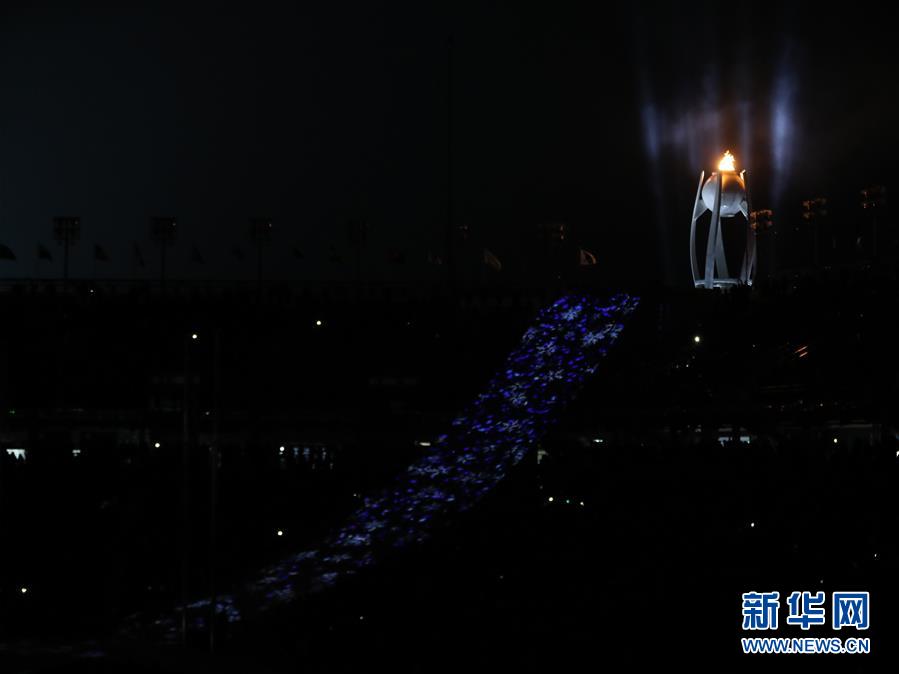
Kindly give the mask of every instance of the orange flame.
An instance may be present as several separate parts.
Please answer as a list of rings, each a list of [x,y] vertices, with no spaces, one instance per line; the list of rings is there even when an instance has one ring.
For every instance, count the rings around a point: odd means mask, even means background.
[[[728,149],[725,153],[718,165],[718,170],[731,172],[735,171],[735,159]]]

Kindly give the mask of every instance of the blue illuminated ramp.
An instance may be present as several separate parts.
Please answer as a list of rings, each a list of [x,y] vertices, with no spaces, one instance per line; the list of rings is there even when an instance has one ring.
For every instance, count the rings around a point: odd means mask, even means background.
[[[584,296],[566,296],[542,311],[502,368],[470,406],[452,422],[449,432],[440,438],[385,491],[364,500],[364,504],[318,546],[282,560],[264,569],[240,594],[240,601],[229,595],[218,599],[216,611],[230,621],[237,621],[245,611],[254,613],[284,604],[327,587],[373,564],[393,550],[424,541],[439,521],[444,521],[475,504],[489,491],[536,445],[591,374],[623,328],[622,320],[638,306],[637,298],[621,294],[604,303]],[[190,625],[200,629],[209,611],[208,599],[190,605]],[[178,617],[155,622],[157,626],[174,630]]]

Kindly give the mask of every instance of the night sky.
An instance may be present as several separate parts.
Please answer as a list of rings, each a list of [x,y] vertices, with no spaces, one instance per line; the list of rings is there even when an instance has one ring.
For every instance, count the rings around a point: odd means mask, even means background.
[[[688,284],[687,227],[697,176],[729,148],[749,174],[754,206],[775,208],[779,224],[798,214],[798,198],[823,194],[848,200],[871,181],[896,186],[897,85],[895,36],[876,8],[829,15],[797,3],[760,4],[604,5],[587,14],[548,4],[538,11],[515,4],[253,3],[241,8],[134,2],[128,3],[28,3],[0,11],[0,239],[19,259],[0,262],[0,277],[59,276],[62,258],[50,232],[52,216],[74,214],[82,217],[82,239],[72,252],[73,277],[152,278],[159,272],[148,223],[150,215],[177,215],[180,234],[169,263],[172,275],[208,279],[255,277],[247,220],[252,216],[272,216],[276,230],[266,254],[266,275],[294,279],[349,279],[355,274],[346,234],[347,220],[365,220],[370,230],[362,268],[368,281],[441,278],[441,271],[426,262],[428,251],[441,255],[447,211],[448,45],[452,35],[454,205],[457,223],[469,225],[472,239],[459,255],[477,258],[485,246],[504,260],[504,274],[527,276],[526,251],[540,223],[565,222],[578,243],[594,252],[610,279],[660,278]],[[47,245],[55,260],[37,264],[37,243]],[[108,252],[109,262],[94,261],[95,242]],[[140,246],[147,267],[137,266],[133,244]],[[195,246],[205,262],[191,261]]]

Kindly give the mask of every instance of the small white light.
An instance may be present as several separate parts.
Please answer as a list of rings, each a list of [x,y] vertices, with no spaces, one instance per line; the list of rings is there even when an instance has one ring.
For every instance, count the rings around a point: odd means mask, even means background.
[[[751,522],[750,524],[750,528],[755,528],[756,524],[755,522]]]
[[[584,501],[580,501],[579,503],[581,507],[584,507],[585,505]]]
[[[548,496],[548,502],[550,502],[550,503],[554,501],[554,497],[550,496],[549,498]]]
[[[360,621],[364,620],[364,616],[360,615],[359,618]]]
[[[283,535],[283,530],[279,529],[275,532],[278,537],[282,537]]]
[[[701,336],[699,335],[695,335],[693,338],[694,343],[699,344],[701,341]]]
[[[28,590],[28,588],[23,586],[23,587],[20,588],[20,592],[23,594],[26,594]]]
[[[315,323],[316,326],[319,327],[322,325],[322,321],[320,320],[316,320]]]
[[[191,338],[193,340],[194,340],[198,339],[198,335],[196,333],[192,333]]]
[[[836,437],[833,438],[833,443],[836,444],[838,443],[838,438]]]
[[[279,449],[279,453],[283,454],[285,452],[285,448],[284,446],[280,446]]]
[[[155,442],[154,445],[154,447],[158,449],[162,445],[158,442]]]

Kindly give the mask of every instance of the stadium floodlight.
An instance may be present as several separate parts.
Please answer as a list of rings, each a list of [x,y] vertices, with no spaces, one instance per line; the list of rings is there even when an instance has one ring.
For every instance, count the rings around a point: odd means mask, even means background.
[[[53,232],[54,238],[59,244],[63,246],[63,275],[64,281],[68,282],[69,270],[69,249],[80,237],[80,218],[75,216],[60,216],[53,218]]]
[[[821,223],[824,222],[828,214],[828,201],[826,197],[817,197],[808,199],[802,201],[802,219],[806,222],[813,226],[813,239],[814,245],[813,258],[815,267],[819,266],[820,256],[820,237]]]
[[[871,251],[872,257],[877,258],[878,214],[883,211],[887,204],[887,191],[885,187],[881,185],[874,185],[861,190],[861,205],[862,209],[871,213],[872,234],[871,241]]]
[[[273,227],[272,218],[264,217],[255,217],[250,219],[250,235],[257,247],[257,282],[259,290],[261,291],[263,272],[263,246],[270,240]]]
[[[166,251],[174,242],[176,233],[177,223],[174,217],[157,217],[151,218],[151,239],[160,246],[160,285],[164,288],[166,275],[165,274]]]

